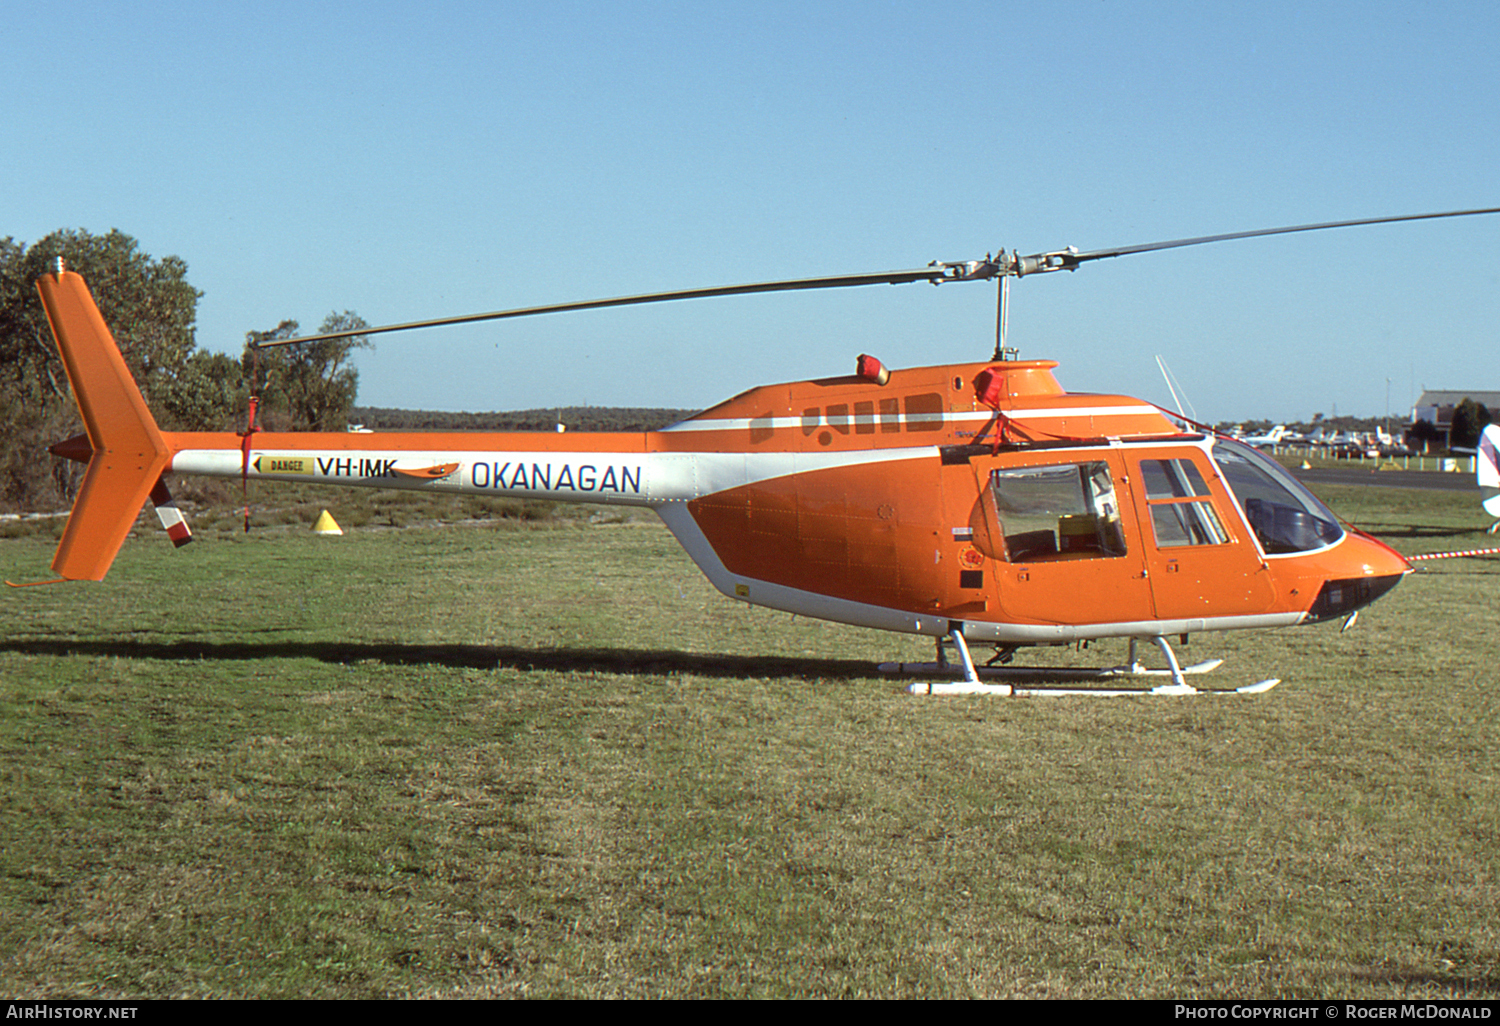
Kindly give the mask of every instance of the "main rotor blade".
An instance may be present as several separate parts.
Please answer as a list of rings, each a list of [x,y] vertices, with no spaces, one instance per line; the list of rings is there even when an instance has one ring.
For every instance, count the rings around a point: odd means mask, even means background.
[[[716,297],[765,292],[846,287],[877,284],[902,284],[918,281],[936,281],[953,277],[952,265],[936,264],[920,269],[786,280],[702,288],[555,304],[419,321],[393,325],[266,341],[255,344],[258,349],[430,327],[444,326],[537,315],[687,299]]]
[[[691,289],[564,303],[436,319],[253,343],[259,349],[433,327],[538,315],[687,299],[717,297],[779,291],[849,287],[877,284],[904,284],[923,280],[935,284],[954,281],[990,280],[996,277],[1016,277],[1061,270],[1074,270],[1083,262],[1126,255],[1238,239],[1346,227],[1500,213],[1500,207],[1362,219],[1245,231],[1080,252],[1072,248],[1026,256],[1001,250],[998,256],[963,262],[934,262],[921,269],[806,278]]]
[[[1063,258],[1074,265],[1085,261],[1194,245],[1247,238],[1346,227],[1485,214],[1500,213],[1500,207],[1467,210],[1340,221],[1230,233],[1121,247],[1070,254]]]

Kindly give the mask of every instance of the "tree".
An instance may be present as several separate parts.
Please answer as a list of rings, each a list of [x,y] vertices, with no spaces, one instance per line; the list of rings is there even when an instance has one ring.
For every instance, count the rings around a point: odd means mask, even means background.
[[[1403,440],[1409,448],[1426,453],[1430,453],[1435,445],[1441,438],[1442,434],[1434,424],[1428,421],[1422,420],[1413,424],[1406,430]]]
[[[356,394],[357,374],[348,361],[353,349],[369,345],[364,337],[310,344],[295,351],[267,350],[243,360],[198,349],[195,342],[196,303],[202,294],[186,282],[186,262],[173,255],[158,260],[142,252],[136,240],[116,229],[102,236],[72,229],[55,232],[29,246],[8,237],[0,238],[0,423],[5,425],[4,446],[0,448],[0,507],[11,509],[59,509],[66,505],[80,475],[78,465],[44,455],[48,446],[81,430],[63,368],[34,282],[55,269],[59,255],[68,269],[82,274],[130,369],[161,427],[166,430],[243,430],[254,365],[270,373],[270,418],[261,425],[319,430],[342,430]],[[363,328],[365,323],[348,311],[327,318],[322,332]],[[298,325],[288,320],[276,332],[294,336]]]
[[[350,360],[354,349],[372,347],[366,335],[255,350],[256,343],[297,337],[298,321],[284,320],[273,331],[248,333],[242,363],[247,375],[258,375],[261,400],[259,423],[264,427],[302,431],[344,431],[357,394],[358,375]],[[316,334],[357,330],[368,326],[356,313],[348,311],[328,315]]]
[[[1484,405],[1477,402],[1466,396],[1455,409],[1451,424],[1449,443],[1450,447],[1475,448],[1483,430],[1491,421],[1490,413]]]
[[[82,274],[127,363],[148,399],[160,381],[175,376],[196,349],[194,329],[199,292],[186,282],[186,263],[175,255],[156,260],[141,251],[135,239],[115,229],[100,237],[81,230],[57,231],[27,247],[7,237],[0,246],[0,389],[17,398],[70,400],[65,377],[34,283],[44,274],[55,271],[57,258],[62,257],[67,268]]]
[[[174,255],[158,260],[140,251],[137,240],[115,229],[98,237],[80,229],[55,232],[29,246],[8,237],[0,239],[0,423],[6,424],[4,452],[0,462],[0,504],[13,509],[55,509],[65,506],[78,477],[76,465],[46,455],[46,447],[80,430],[66,377],[36,287],[36,279],[54,270],[60,255],[68,268],[83,274],[103,315],[148,399],[180,374],[195,349],[194,326],[199,292],[186,282],[186,263]]]
[[[240,363],[227,354],[210,352],[200,349],[192,354],[175,375],[159,382],[154,391],[154,413],[159,425],[166,430],[195,431],[239,431],[244,427],[248,405],[249,385]]]

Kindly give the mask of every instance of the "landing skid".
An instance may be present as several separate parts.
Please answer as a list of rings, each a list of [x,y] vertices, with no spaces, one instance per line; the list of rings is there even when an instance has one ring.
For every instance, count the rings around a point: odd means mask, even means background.
[[[1137,638],[1130,639],[1129,664],[1106,668],[1004,667],[975,667],[961,631],[955,629],[949,637],[960,658],[961,667],[948,663],[939,641],[939,663],[884,663],[878,668],[881,673],[898,676],[953,677],[954,671],[962,671],[964,680],[916,681],[906,688],[910,693],[936,695],[977,694],[999,696],[1081,696],[1114,697],[1145,695],[1259,694],[1269,691],[1280,683],[1280,679],[1270,679],[1232,689],[1200,689],[1187,684],[1186,676],[1210,673],[1224,663],[1222,659],[1208,660],[1185,667],[1181,666],[1167,641],[1159,637],[1152,639],[1163,652],[1169,665],[1163,669],[1147,668],[1137,658]],[[1148,688],[1121,688],[1069,687],[1042,683],[1029,688],[999,682],[1008,679],[1074,681],[1153,676],[1169,677],[1171,682]]]

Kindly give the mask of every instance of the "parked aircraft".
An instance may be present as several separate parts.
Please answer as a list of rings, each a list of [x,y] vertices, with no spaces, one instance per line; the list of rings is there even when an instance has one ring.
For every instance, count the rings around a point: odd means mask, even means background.
[[[1001,329],[991,360],[892,370],[861,354],[851,375],[756,387],[665,430],[642,433],[284,433],[259,430],[252,421],[242,433],[162,432],[137,389],[83,278],[60,266],[37,283],[87,430],[52,450],[89,465],[52,565],[63,580],[103,580],[148,496],[178,544],[190,535],[166,488],[169,474],[536,498],[645,507],[655,511],[714,585],[731,599],[828,620],[931,637],[958,653],[962,681],[915,685],[913,690],[1015,693],[973,664],[970,643],[993,644],[1000,665],[1022,648],[1125,637],[1131,643],[1126,672],[1146,672],[1134,656],[1140,639],[1162,651],[1170,683],[1150,690],[1159,694],[1195,694],[1185,677],[1218,664],[1181,667],[1167,638],[1205,631],[1292,626],[1344,618],[1388,592],[1411,570],[1408,561],[1380,541],[1345,525],[1298,481],[1253,446],[1176,425],[1156,406],[1126,396],[1068,393],[1056,379],[1052,360],[1010,360]],[[768,282],[528,308],[343,333],[358,334],[648,302],[790,289],[1000,279],[1002,326],[1008,278],[1074,268],[1091,260],[1235,238],[1500,211],[1491,209],[1269,229],[1086,252],[1013,253],[904,271]],[[1272,679],[1238,690],[1266,690]]]

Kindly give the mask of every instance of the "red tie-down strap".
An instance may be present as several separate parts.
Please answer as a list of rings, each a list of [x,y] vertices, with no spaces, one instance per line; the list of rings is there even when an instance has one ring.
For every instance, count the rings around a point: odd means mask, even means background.
[[[999,447],[1010,440],[1008,436],[1010,424],[1009,419],[999,410],[1001,400],[1005,398],[1005,371],[995,368],[986,368],[977,375],[973,382],[977,401],[993,410],[996,429],[992,445],[992,454],[998,452]]]
[[[251,444],[253,433],[258,430],[255,422],[259,399],[258,395],[250,395],[249,400],[246,430],[241,434],[242,462],[242,495],[244,526],[244,532],[248,533],[250,529],[250,508],[248,502],[248,472],[250,460]]]
[[[1000,368],[989,367],[981,371],[973,381],[977,401],[991,409],[994,413],[996,432],[992,447],[992,453],[998,452],[1000,446],[1009,442],[1036,443],[1047,440],[1076,441],[1088,441],[1086,437],[1056,434],[1033,427],[1027,428],[1016,423],[1000,410],[1000,404],[1007,396],[1005,385],[1006,370]]]

